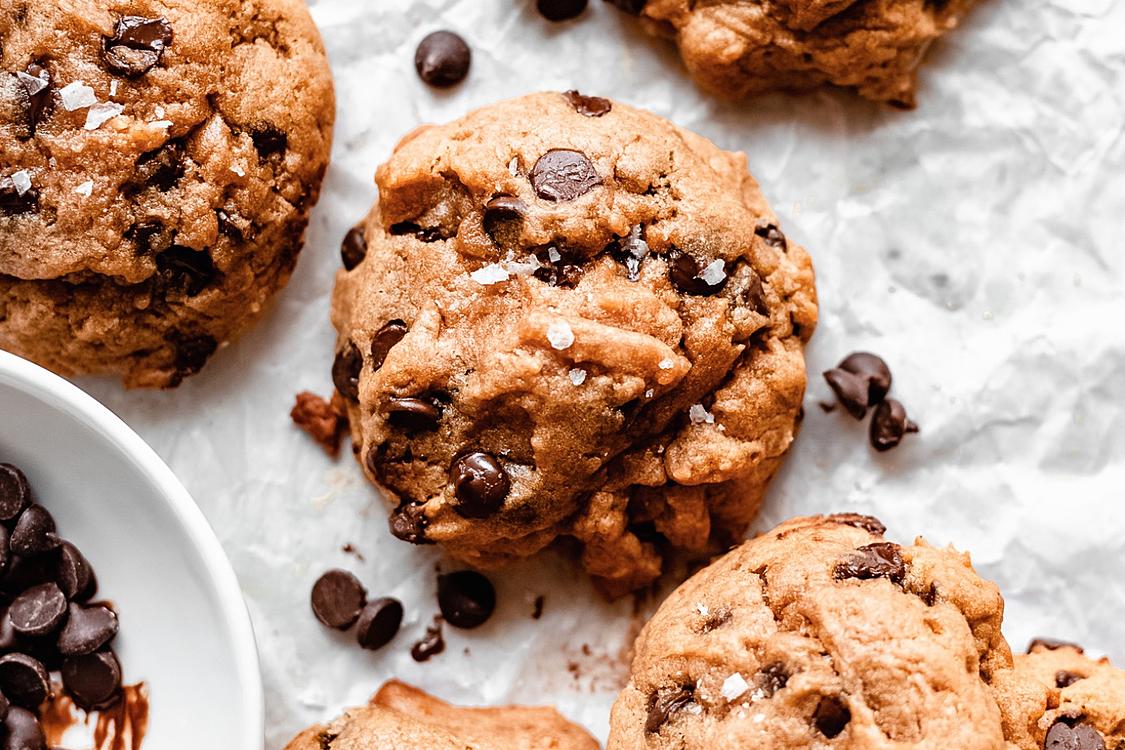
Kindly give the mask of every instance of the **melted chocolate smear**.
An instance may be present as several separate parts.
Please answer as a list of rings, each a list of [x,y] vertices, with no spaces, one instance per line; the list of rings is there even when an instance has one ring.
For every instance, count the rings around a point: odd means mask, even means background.
[[[159,277],[165,289],[180,292],[189,297],[195,297],[204,291],[217,278],[218,273],[208,250],[198,251],[184,246],[173,245],[155,257]]]
[[[185,145],[182,140],[178,139],[168,142],[159,148],[141,155],[136,161],[134,177],[122,187],[126,195],[133,195],[147,187],[152,187],[162,191],[167,191],[177,184],[185,172]]]
[[[609,113],[612,109],[612,103],[609,99],[593,96],[586,96],[575,90],[571,90],[562,94],[578,114],[588,117],[601,117]]]
[[[899,545],[887,542],[880,542],[858,548],[853,554],[837,563],[834,569],[835,580],[857,579],[862,580],[870,580],[878,578],[885,578],[901,587],[906,575],[906,565],[901,555]]]
[[[254,146],[260,158],[264,160],[276,155],[284,154],[288,146],[288,135],[270,124],[263,124],[251,129],[250,136]]]
[[[174,357],[173,362],[176,372],[177,382],[184,377],[198,373],[218,348],[218,343],[210,334],[191,333],[174,330],[165,335],[165,339],[174,347]]]
[[[437,227],[423,227],[412,221],[403,221],[391,225],[389,229],[391,235],[397,236],[412,235],[424,242],[429,243],[446,239],[443,228]]]
[[[682,686],[666,692],[659,692],[652,695],[649,700],[645,726],[645,733],[650,734],[655,733],[674,715],[694,702],[694,686]]]
[[[614,258],[625,266],[628,280],[634,282],[639,280],[641,266],[644,260],[651,252],[650,248],[644,237],[644,230],[642,226],[638,225],[632,228],[626,237],[615,240],[606,248]]]
[[[830,515],[826,518],[833,522],[862,529],[875,536],[883,536],[886,531],[885,525],[875,517],[858,514],[848,513]]]

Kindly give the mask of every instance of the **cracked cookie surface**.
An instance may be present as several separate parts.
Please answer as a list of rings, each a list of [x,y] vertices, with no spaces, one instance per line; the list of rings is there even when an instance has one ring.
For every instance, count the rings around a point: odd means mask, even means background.
[[[1004,750],[1000,711],[987,685],[995,673],[1011,666],[1011,653],[999,632],[1004,604],[996,587],[978,577],[965,554],[924,545],[902,546],[885,541],[879,521],[856,514],[794,519],[734,550],[687,581],[668,598],[637,639],[629,683],[613,708],[608,750],[760,747],[781,750],[812,748],[959,748],[963,750]]]
[[[318,33],[301,0],[163,0],[55,3],[0,0],[0,345],[63,374],[100,373],[120,375],[128,386],[169,387],[201,368],[213,352],[259,316],[292,271],[328,159],[335,108],[330,73]]]
[[[331,312],[339,337],[332,377],[348,404],[355,449],[366,471],[396,502],[391,531],[410,542],[437,542],[462,561],[485,568],[530,555],[561,537],[578,541],[583,564],[610,595],[623,594],[658,577],[669,549],[701,552],[742,535],[795,433],[805,385],[803,346],[814,329],[817,311],[812,266],[804,250],[784,237],[740,154],[728,153],[660,118],[612,101],[570,93],[537,94],[487,107],[449,125],[415,130],[377,172],[380,201],[345,241]]]
[[[551,708],[500,707],[496,708],[465,708],[452,706],[417,689],[396,681],[385,683],[367,707],[352,710],[329,725],[311,727],[292,740],[285,750],[471,750],[598,750],[598,744],[585,730],[569,722]]]
[[[764,2],[668,0],[608,0],[624,10],[640,15],[648,31],[675,39],[687,68],[701,86],[725,98],[738,98],[777,90],[802,91],[829,84],[850,89],[869,99],[908,108],[914,105],[917,68],[931,43],[957,26],[977,0],[768,0]]]

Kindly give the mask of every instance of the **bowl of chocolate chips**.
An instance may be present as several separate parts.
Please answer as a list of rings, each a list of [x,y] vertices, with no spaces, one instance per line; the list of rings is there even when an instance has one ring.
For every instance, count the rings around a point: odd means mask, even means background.
[[[264,745],[262,690],[252,629],[236,578],[211,528],[180,482],[147,445],[111,412],[68,382],[20,358],[0,350],[0,750],[90,749],[165,750],[200,747],[258,750]]]

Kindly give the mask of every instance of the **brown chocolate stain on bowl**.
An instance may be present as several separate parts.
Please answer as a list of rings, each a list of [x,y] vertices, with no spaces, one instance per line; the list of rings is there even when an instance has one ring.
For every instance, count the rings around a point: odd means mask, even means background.
[[[92,725],[94,744],[92,750],[140,750],[148,728],[149,710],[148,686],[142,682],[137,684],[122,686],[120,697],[113,705],[97,711],[87,712],[78,707],[71,698],[59,690],[54,690],[54,696],[40,708],[40,721],[49,747],[61,747],[64,735],[70,728],[81,724]]]

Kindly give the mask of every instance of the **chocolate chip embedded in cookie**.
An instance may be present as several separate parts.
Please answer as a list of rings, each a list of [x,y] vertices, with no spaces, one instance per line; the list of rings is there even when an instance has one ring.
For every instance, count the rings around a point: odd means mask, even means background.
[[[628,13],[639,16],[649,32],[675,39],[689,72],[700,85],[721,97],[736,98],[772,91],[802,91],[828,84],[853,90],[866,98],[908,108],[914,105],[917,69],[931,43],[957,26],[977,0],[885,0],[881,2],[857,2],[853,0],[779,0],[769,3],[752,3],[739,0],[714,0],[703,4],[688,0],[607,0]]]
[[[876,519],[849,514],[792,520],[739,547],[684,583],[668,598],[638,636],[629,681],[613,708],[607,750],[696,750],[767,747],[782,750],[812,750],[816,748],[955,747],[961,750],[1011,750],[1005,741],[999,709],[989,685],[995,675],[1012,667],[1011,652],[999,633],[1004,605],[996,587],[978,577],[964,554],[923,545],[901,546],[882,539],[883,527]]]
[[[428,128],[407,139],[377,172],[380,200],[361,228],[348,233],[333,299],[333,321],[339,333],[332,378],[346,401],[358,457],[372,479],[393,495],[392,532],[400,538],[440,544],[457,559],[480,568],[533,555],[561,536],[577,540],[583,564],[609,594],[620,595],[657,578],[669,553],[719,548],[743,533],[794,436],[805,385],[803,347],[816,326],[816,300],[811,260],[798,244],[786,240],[745,165],[745,159],[648,113],[603,98],[572,92],[531,95],[479,110],[450,125]]]
[[[292,271],[329,156],[334,108],[331,77],[323,47],[304,3],[299,0],[157,0],[127,7],[84,0],[31,3],[2,0],[0,8],[0,204],[0,346],[64,374],[102,373],[120,376],[128,386],[171,387],[200,370],[212,355],[260,316]]]

